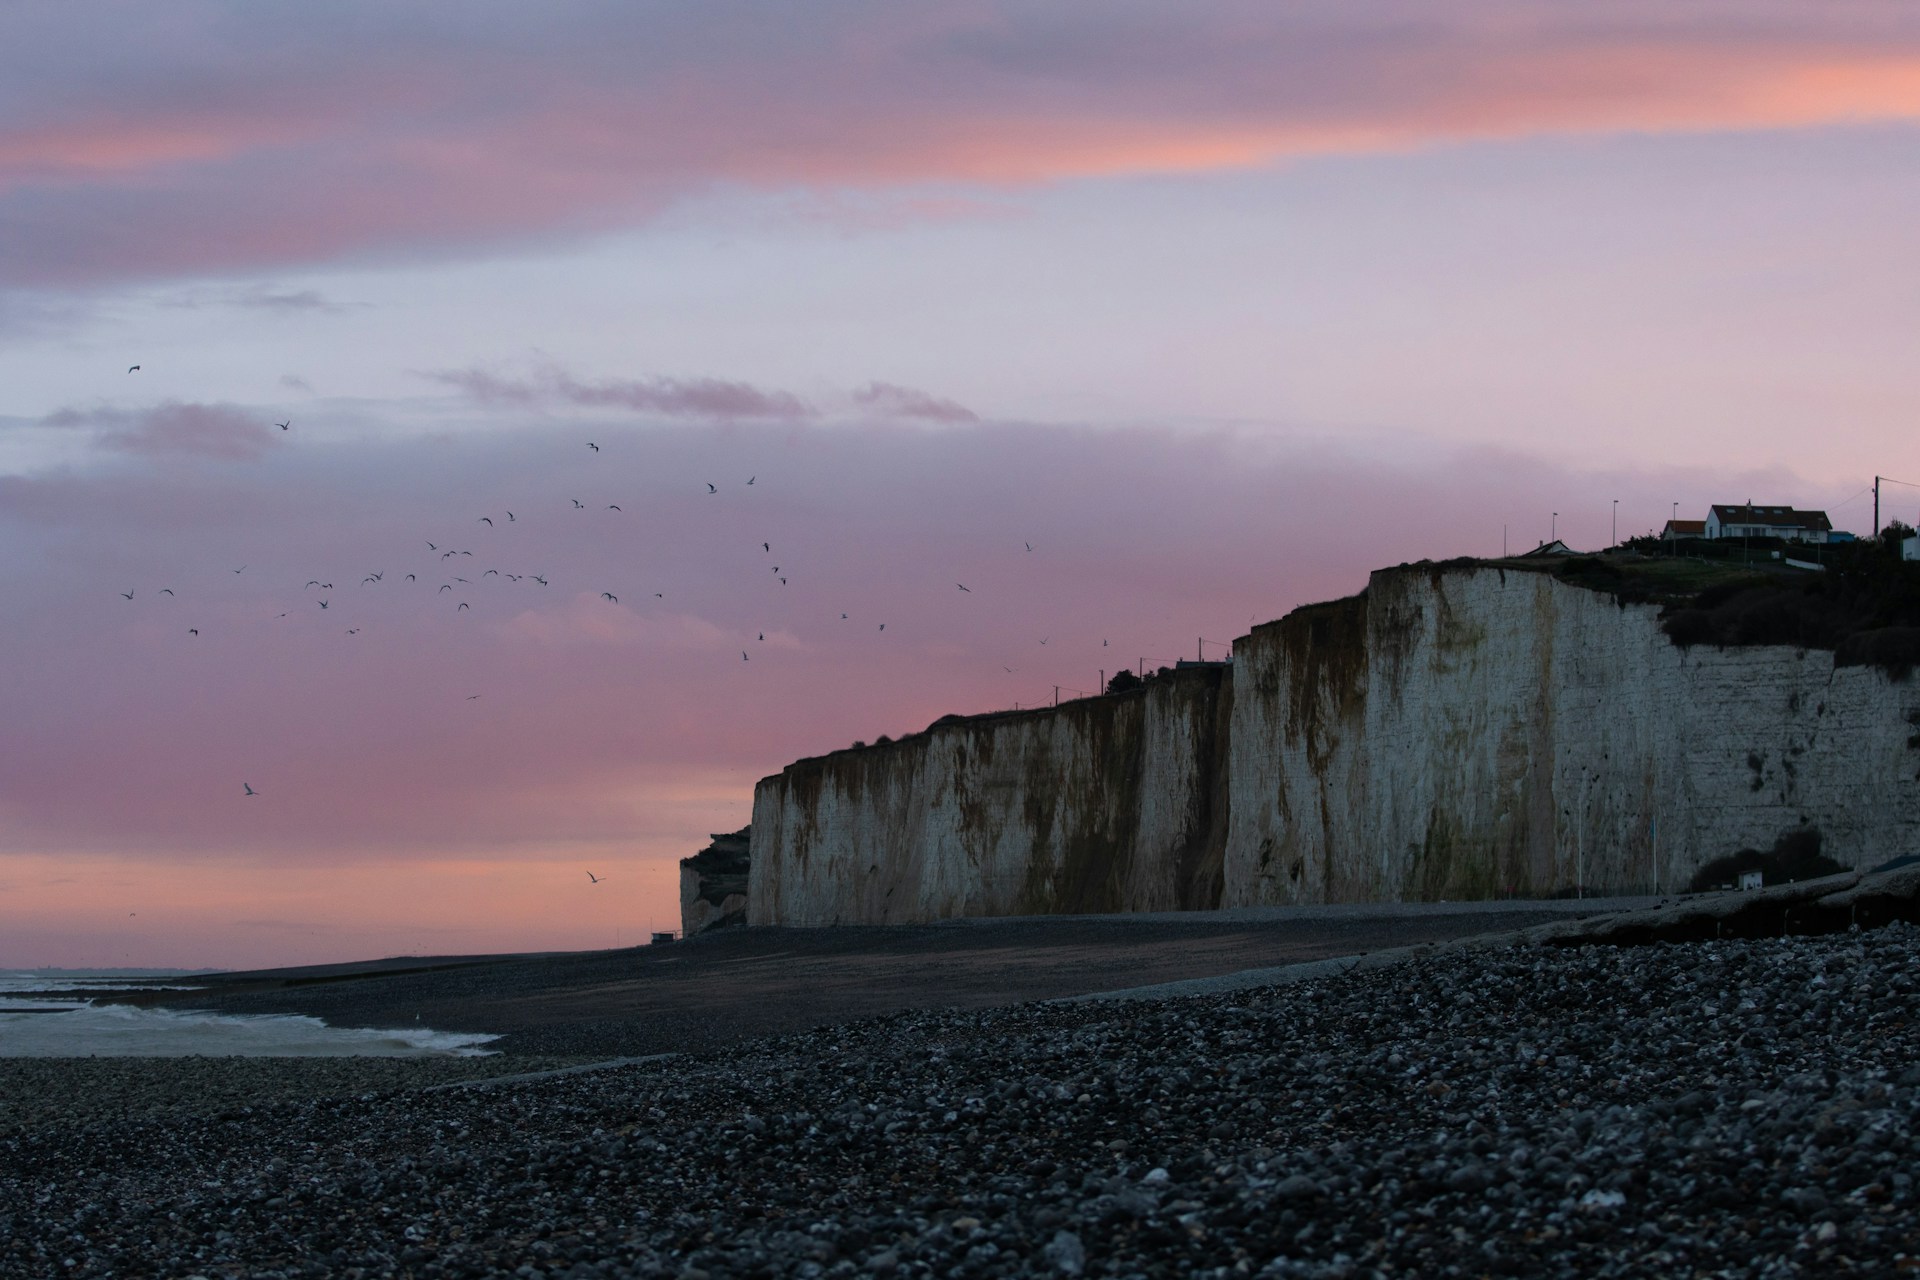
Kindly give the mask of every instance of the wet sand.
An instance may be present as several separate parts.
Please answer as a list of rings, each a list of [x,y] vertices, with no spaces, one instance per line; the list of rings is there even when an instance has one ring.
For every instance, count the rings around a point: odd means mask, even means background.
[[[151,993],[126,998],[138,1003],[239,1013],[305,1013],[337,1026],[429,1028],[499,1034],[493,1047],[509,1055],[617,1057],[723,1048],[750,1040],[913,1009],[990,1007],[1196,978],[1495,932],[1648,904],[1649,899],[1272,909],[1213,913],[966,920],[919,926],[730,929],[666,945],[610,951],[519,956],[431,957],[217,975],[204,991]]]

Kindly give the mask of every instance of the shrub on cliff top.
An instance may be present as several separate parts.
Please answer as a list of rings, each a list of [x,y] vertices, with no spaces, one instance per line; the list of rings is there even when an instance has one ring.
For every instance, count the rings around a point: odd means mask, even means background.
[[[1703,589],[1688,603],[1670,608],[1662,625],[1675,645],[1711,644],[1720,646],[1782,645],[1835,651],[1836,665],[1874,665],[1902,679],[1920,660],[1920,564],[1896,560],[1873,542],[1842,553],[1827,572],[1788,577],[1741,578]]]

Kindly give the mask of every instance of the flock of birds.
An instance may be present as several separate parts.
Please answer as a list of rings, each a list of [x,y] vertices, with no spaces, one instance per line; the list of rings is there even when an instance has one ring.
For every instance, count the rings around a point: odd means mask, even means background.
[[[436,584],[435,597],[453,594],[453,614],[471,613],[471,602],[460,597],[492,578],[508,584],[530,584],[539,588],[551,587],[548,572],[514,571],[490,566],[473,578],[453,571],[477,557],[471,548],[455,547],[449,542],[423,539],[426,551],[438,558],[440,574],[445,580]],[[301,592],[317,612],[331,611],[338,597],[335,583],[321,576],[307,579]],[[522,523],[522,510],[503,509],[474,517],[474,525],[497,531]],[[781,565],[772,563],[773,549],[770,539],[760,542],[770,574],[785,588],[791,579]],[[359,587],[377,587],[387,581],[387,570],[374,570],[360,576]],[[621,596],[613,590],[601,590],[597,597],[611,605],[620,605]],[[124,600],[136,603],[141,591],[137,586],[119,593]],[[262,792],[243,780],[242,798],[259,797]],[[713,481],[703,481],[707,496],[719,496],[722,487]],[[583,513],[590,508],[578,498],[569,498],[570,510]],[[585,441],[585,448],[595,456],[604,452],[599,441]],[[282,432],[292,432],[292,417],[272,423]],[[420,583],[421,572],[406,572],[399,582]],[[172,586],[161,586],[152,594],[178,598]],[[198,639],[202,634],[200,626],[184,627],[185,636]],[[347,636],[361,635],[362,625],[341,627]],[[972,588],[962,582],[953,583],[957,592],[972,595]],[[590,884],[603,884],[607,878],[588,871]],[[623,506],[607,502],[604,511],[623,514]],[[230,569],[235,576],[247,573],[248,563]],[[757,472],[744,480],[745,489],[757,484]],[[752,661],[751,652],[741,649],[740,661]],[[141,364],[129,365],[128,374],[141,372]],[[877,634],[886,632],[886,622],[876,623]],[[653,599],[665,599],[664,591],[652,591]],[[466,694],[466,701],[478,700],[482,694]],[[849,613],[839,612],[840,621],[851,621]],[[756,640],[765,642],[765,631],[758,631]],[[1034,552],[1033,544],[1025,542],[1025,552]],[[1048,645],[1050,637],[1042,637],[1038,643]],[[275,615],[286,619],[291,610]]]

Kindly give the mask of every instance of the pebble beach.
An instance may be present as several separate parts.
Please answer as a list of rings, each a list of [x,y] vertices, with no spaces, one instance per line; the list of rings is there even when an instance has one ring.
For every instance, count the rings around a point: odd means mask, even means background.
[[[1035,1276],[1896,1276],[1920,1269],[1914,1138],[1920,1111],[1920,928],[1898,925],[1826,936],[1616,947],[1464,949],[1324,979],[1201,997],[915,1011],[625,1066],[489,1083],[475,1078],[578,1064],[578,1058],[0,1063],[0,1275],[220,1277]]]

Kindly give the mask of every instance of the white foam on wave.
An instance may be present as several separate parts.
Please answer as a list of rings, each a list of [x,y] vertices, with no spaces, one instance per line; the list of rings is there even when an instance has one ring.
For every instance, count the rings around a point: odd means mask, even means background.
[[[319,1019],[300,1015],[233,1015],[114,1005],[86,1005],[55,1012],[24,1013],[0,1011],[0,1057],[369,1056],[392,1057],[445,1056],[481,1056],[494,1052],[480,1047],[500,1037],[486,1034],[441,1032],[425,1028],[365,1029],[331,1027]]]

